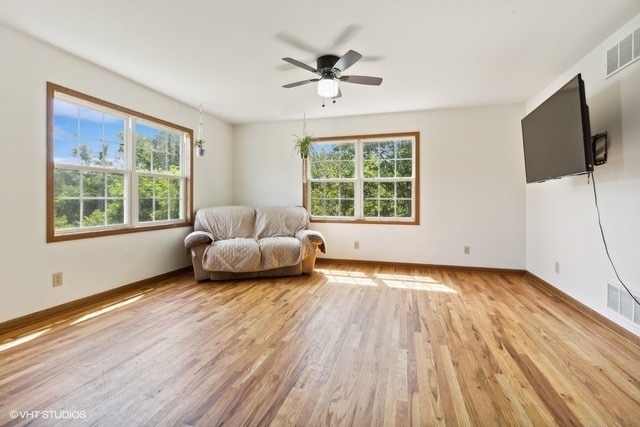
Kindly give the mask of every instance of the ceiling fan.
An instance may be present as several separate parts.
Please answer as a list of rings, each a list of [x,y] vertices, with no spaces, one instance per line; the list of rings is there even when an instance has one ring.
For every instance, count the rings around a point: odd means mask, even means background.
[[[342,75],[343,72],[362,58],[361,54],[352,50],[350,50],[340,58],[334,55],[324,55],[317,58],[317,68],[315,69],[306,64],[291,58],[281,58],[286,62],[312,72],[318,75],[318,78],[310,79],[283,85],[284,88],[292,88],[314,82],[318,82],[318,95],[324,98],[330,98],[335,99],[341,97],[341,92],[337,81],[357,84],[379,86],[383,79],[379,77],[348,75]]]

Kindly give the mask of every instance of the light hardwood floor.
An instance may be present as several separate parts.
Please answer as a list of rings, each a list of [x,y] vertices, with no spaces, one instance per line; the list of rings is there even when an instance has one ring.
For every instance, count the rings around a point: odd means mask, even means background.
[[[0,336],[0,424],[63,425],[302,425],[378,425],[501,425],[542,426],[563,425],[622,426],[640,425],[640,340],[617,334],[544,289],[532,285],[533,278],[519,274],[320,262],[312,276],[197,284],[188,273],[80,312],[67,313],[35,331],[27,329]],[[70,416],[78,419],[50,419]]]

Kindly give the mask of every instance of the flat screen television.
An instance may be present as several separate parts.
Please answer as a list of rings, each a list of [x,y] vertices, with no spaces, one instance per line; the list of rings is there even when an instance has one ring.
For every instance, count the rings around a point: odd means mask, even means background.
[[[521,120],[523,138],[526,178],[527,183],[540,182],[572,175],[584,174],[593,171],[593,156],[588,106],[586,102],[584,83],[579,73],[566,84]]]

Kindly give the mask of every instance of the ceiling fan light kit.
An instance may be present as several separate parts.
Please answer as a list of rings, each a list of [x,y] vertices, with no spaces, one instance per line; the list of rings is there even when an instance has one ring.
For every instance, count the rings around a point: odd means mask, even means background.
[[[331,78],[323,78],[318,81],[317,92],[320,97],[325,98],[333,98],[337,96],[339,92],[338,80]]]
[[[333,55],[324,55],[317,58],[317,68],[315,69],[308,65],[291,58],[281,58],[286,62],[316,74],[320,77],[287,84],[282,87],[287,88],[291,88],[307,84],[313,82],[317,82],[317,92],[320,97],[335,99],[341,97],[341,92],[339,86],[339,81],[356,84],[379,86],[382,82],[382,78],[378,77],[362,76],[345,76],[341,75],[344,71],[358,61],[363,55],[350,49],[346,54],[341,57]]]

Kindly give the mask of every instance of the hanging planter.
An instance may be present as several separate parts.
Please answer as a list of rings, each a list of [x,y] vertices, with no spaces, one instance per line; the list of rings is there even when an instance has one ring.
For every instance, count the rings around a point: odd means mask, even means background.
[[[197,138],[194,143],[194,147],[196,152],[196,157],[203,157],[205,153],[204,147],[205,141],[203,138],[203,133],[202,110],[202,104],[200,104],[199,114],[199,118],[198,133]]]
[[[302,180],[303,184],[302,193],[302,206],[308,207],[307,201],[308,193],[307,183],[308,179],[308,168],[309,156],[311,155],[313,147],[315,141],[314,137],[307,133],[306,120],[306,113],[303,120],[303,129],[302,136],[294,135],[294,151],[300,156],[302,164]]]
[[[301,137],[294,135],[295,138],[294,143],[294,148],[297,154],[299,154],[302,159],[307,159],[311,152],[312,146],[313,148],[314,138],[310,135],[306,135],[306,134]]]
[[[303,183],[307,183],[307,165],[309,156],[311,153],[314,142],[314,138],[310,135],[307,135],[305,131],[302,137],[294,135],[295,138],[294,143],[294,148],[297,154],[301,156],[302,162],[302,177]]]
[[[204,140],[200,139],[199,139],[195,141],[194,146],[196,151],[196,155],[199,157],[203,157],[205,153],[203,146],[205,142]]]

